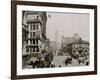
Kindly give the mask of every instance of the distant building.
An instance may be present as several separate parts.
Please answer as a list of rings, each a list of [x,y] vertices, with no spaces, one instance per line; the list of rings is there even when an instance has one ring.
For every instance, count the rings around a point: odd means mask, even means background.
[[[47,17],[45,12],[41,12],[27,11],[23,11],[23,21],[22,25],[23,23],[22,32],[22,42],[23,46],[22,47],[23,51],[22,56],[23,54],[23,65],[24,67],[27,63],[27,61],[35,61],[32,59],[36,59],[32,57],[42,57],[42,53],[41,51],[45,48],[45,44],[47,43],[45,43],[47,38],[46,35],[46,25]],[[26,32],[27,30],[27,34]]]
[[[54,41],[50,41],[50,47],[54,55],[56,55],[56,42]]]
[[[73,38],[76,38],[74,39],[79,40],[81,38],[76,32],[74,35],[73,33]]]
[[[89,42],[85,41],[80,38],[80,39],[73,42],[67,45],[68,52],[73,55],[79,57],[85,57],[89,55]]]
[[[61,43],[61,50],[66,53],[67,51],[68,53],[67,49],[67,45],[75,41],[80,39],[81,37],[76,33],[71,37],[66,37],[62,36]]]
[[[49,52],[50,48],[50,42],[49,38],[46,39],[46,43],[45,48],[46,52]]]
[[[67,52],[67,46],[68,44],[73,42],[77,40],[73,37],[66,37],[62,36],[61,43],[61,49],[63,52]]]

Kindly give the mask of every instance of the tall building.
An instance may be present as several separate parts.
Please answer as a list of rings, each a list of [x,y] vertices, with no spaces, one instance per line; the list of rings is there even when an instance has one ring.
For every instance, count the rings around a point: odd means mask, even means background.
[[[62,36],[61,43],[61,48],[64,52],[68,52],[67,49],[67,45],[75,41],[80,39],[80,36],[76,33],[72,36],[74,37],[66,37]]]
[[[76,39],[73,37],[66,37],[62,36],[61,43],[61,50],[62,48],[63,52],[67,52],[67,45],[70,43],[74,42]]]
[[[42,50],[44,50],[45,46],[46,42],[45,44],[47,38],[46,37],[46,25],[47,17],[45,12],[41,12],[27,11],[23,11],[23,20],[22,18],[23,22],[23,26],[26,26],[27,28],[27,32],[28,30],[27,34],[24,29],[22,32],[24,34],[25,33],[28,35],[24,37],[26,38],[24,39],[23,37],[22,41],[23,45],[22,47],[23,51],[22,55],[23,53],[23,65],[24,67],[26,63],[27,65],[27,61],[34,61],[35,58],[34,57],[38,58],[36,57],[42,57]]]
[[[54,41],[50,41],[50,46],[52,51],[55,56],[56,54],[56,42]]]

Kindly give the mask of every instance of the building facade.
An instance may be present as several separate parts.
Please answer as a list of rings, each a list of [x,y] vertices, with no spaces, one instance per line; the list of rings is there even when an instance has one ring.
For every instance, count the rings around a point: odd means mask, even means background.
[[[34,61],[32,62],[37,61],[35,60],[39,57],[42,57],[42,52],[45,48],[46,40],[47,39],[46,36],[46,25],[47,17],[45,12],[41,12],[27,11],[23,11],[24,15],[23,13],[23,26],[26,26],[27,28],[27,32],[28,30],[27,34],[24,29],[22,32],[24,34],[26,34],[25,39],[23,34],[22,36],[23,36],[22,42],[23,44],[22,48],[23,50],[23,54],[22,52],[23,56],[23,68],[26,64],[27,66],[28,61]]]
[[[89,42],[87,41],[85,41],[81,39],[78,40],[73,42],[69,44],[68,45],[67,50],[68,48],[68,51],[71,56],[79,61],[85,62],[86,61],[88,61],[89,64]],[[79,63],[80,63],[81,62],[79,62]]]
[[[67,45],[77,40],[73,37],[66,37],[62,36],[61,43],[61,50],[66,53],[67,51],[68,53],[67,49]]]

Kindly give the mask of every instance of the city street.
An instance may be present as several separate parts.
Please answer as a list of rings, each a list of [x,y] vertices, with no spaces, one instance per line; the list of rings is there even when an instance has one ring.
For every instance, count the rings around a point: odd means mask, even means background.
[[[54,56],[54,60],[53,58],[52,64],[56,65],[55,66],[55,67],[59,67],[59,65],[63,66],[64,68],[66,66],[64,60],[65,62],[65,60],[67,56]]]
[[[64,56],[66,55],[60,56],[56,56],[58,55],[54,56],[52,63],[53,65],[54,63],[55,67],[60,67],[58,66],[62,67],[73,66],[85,66],[85,64],[84,63],[80,63],[79,65],[79,62],[76,60],[78,59],[73,59],[72,57],[72,61],[69,65],[69,62],[66,66],[65,61],[69,56]]]

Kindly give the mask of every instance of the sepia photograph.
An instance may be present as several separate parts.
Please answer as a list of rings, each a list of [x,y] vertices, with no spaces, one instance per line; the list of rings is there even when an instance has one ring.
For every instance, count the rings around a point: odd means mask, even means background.
[[[54,68],[59,67],[59,68],[63,67],[80,66],[88,66],[90,62],[89,55],[90,55],[89,48],[89,14],[83,13],[70,13],[64,12],[66,13],[56,12],[51,12],[33,11],[22,11],[22,68],[25,69],[45,68]]]
[[[97,6],[93,5],[85,5],[73,4],[53,3],[40,2],[24,1],[12,1],[12,9],[11,16],[12,14],[11,21],[12,25],[11,26],[11,73],[12,79],[24,79],[39,78],[54,77],[67,76],[84,75],[88,75],[97,74]]]

